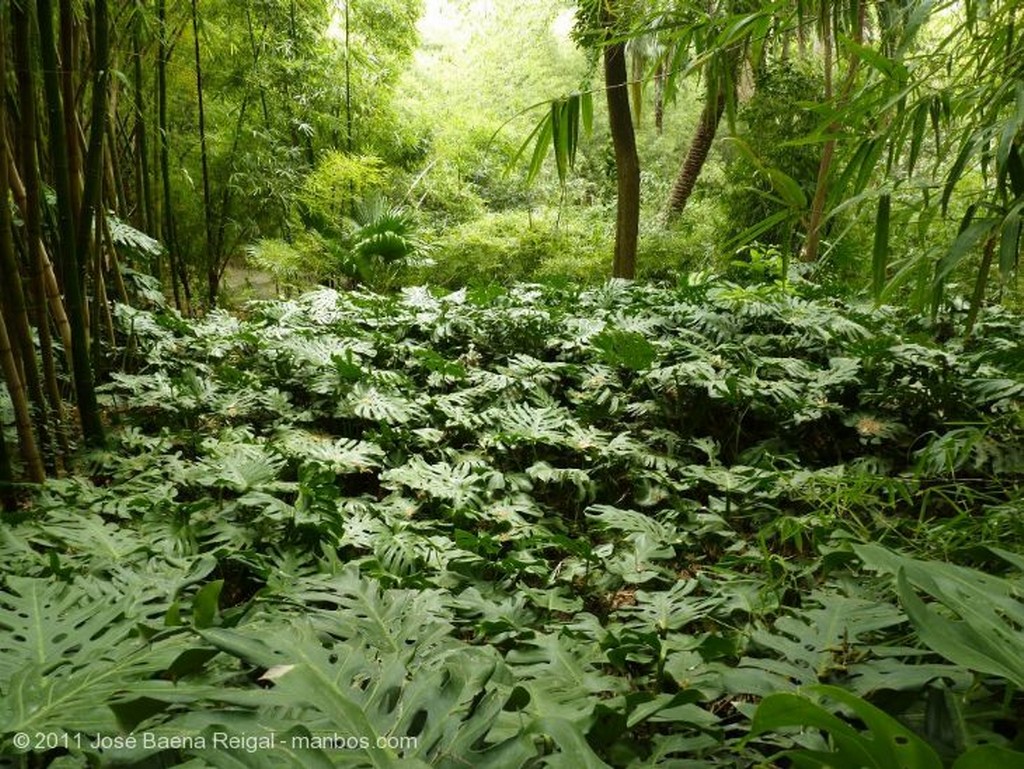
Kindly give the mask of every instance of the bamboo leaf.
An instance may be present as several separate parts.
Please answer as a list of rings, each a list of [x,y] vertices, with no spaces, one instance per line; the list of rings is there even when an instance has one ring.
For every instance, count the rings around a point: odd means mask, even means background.
[[[1016,105],[1014,114],[1007,119],[1003,127],[996,153],[996,162],[999,185],[1002,186],[1013,154],[1017,154],[1018,146],[1016,138],[1024,122],[1024,84],[1017,83]],[[1016,189],[1014,195],[1021,194]]]
[[[507,176],[515,166],[516,166],[528,147],[536,140],[538,134],[542,131],[547,120],[547,115],[537,123],[515,153],[505,167],[504,172]]]
[[[550,112],[553,144],[555,153],[556,167],[560,183],[564,185],[567,177],[569,148],[568,125],[564,115],[564,103],[561,99],[552,102]]]
[[[901,83],[905,82],[909,77],[909,73],[905,65],[883,55],[872,46],[860,44],[844,35],[838,36],[842,45],[850,56],[855,55],[865,63],[887,77]]]
[[[1019,145],[1015,145],[1008,157],[1007,163],[1013,197],[1019,197],[1024,195],[1024,159],[1022,159],[1021,150]]]
[[[528,184],[532,183],[538,175],[549,150],[549,145],[552,139],[552,120],[550,112],[542,121],[539,127],[539,132],[536,138],[536,142],[527,175],[526,182]]]
[[[888,193],[879,197],[876,217],[872,266],[872,281],[873,293],[876,303],[880,303],[882,294],[884,288],[889,255],[889,242],[891,197]]]
[[[771,215],[753,225],[742,232],[726,245],[726,250],[733,250],[756,239],[762,234],[770,230],[774,227],[787,221],[791,217],[792,213],[789,209],[783,209],[777,211]]]
[[[583,128],[588,136],[592,133],[593,127],[593,97],[589,90],[580,94],[580,104],[581,120]]]
[[[907,171],[908,175],[912,175],[914,167],[919,156],[922,145],[927,124],[928,114],[928,107],[926,103],[922,103],[916,108],[911,132],[911,139],[907,167]]]
[[[746,142],[733,136],[729,141],[743,153],[750,162],[770,179],[776,191],[785,203],[794,209],[802,210],[807,207],[807,198],[801,186],[794,178],[777,168],[767,166]]]
[[[942,114],[942,102],[936,95],[929,103],[929,115],[931,122],[935,147],[935,152],[938,157],[941,153],[941,144],[940,121]]]
[[[1009,212],[1003,222],[1000,235],[999,268],[1002,279],[1007,279],[1018,264],[1019,242],[1021,227],[1021,209],[1024,205],[1024,201]]]
[[[1024,667],[1021,655],[1024,651],[1024,636],[1007,623],[1002,625],[994,610],[984,604],[990,597],[969,581],[969,570],[963,569],[950,582],[922,586],[936,598],[961,615],[961,621],[953,621],[930,608],[918,596],[912,588],[905,569],[901,568],[897,576],[898,592],[902,603],[922,642],[946,658],[973,670],[1003,677],[1019,686],[1024,686]],[[972,597],[979,602],[979,612],[973,612],[967,602]],[[950,587],[959,587],[959,596],[948,591]],[[929,564],[933,572],[938,572],[937,564]]]
[[[851,180],[858,169],[862,167],[871,151],[873,142],[872,139],[859,144],[852,157],[843,170],[836,181],[831,187],[829,198],[832,200],[840,199],[845,197],[845,192]]]
[[[967,254],[991,232],[998,220],[987,218],[970,222],[961,232],[952,245],[936,266],[935,286],[938,287]]]
[[[580,99],[579,94],[573,94],[568,97],[563,107],[568,139],[568,165],[571,170],[575,167],[575,162],[579,141],[579,127]]]
[[[859,169],[853,192],[857,193],[865,189],[870,180],[881,154],[885,147],[885,142],[880,138],[868,141],[868,150]]]
[[[800,211],[807,208],[807,198],[800,184],[792,177],[777,168],[767,168],[766,171],[776,190],[789,206]]]
[[[941,208],[944,215],[947,211],[950,199],[954,189],[965,169],[968,161],[970,157],[976,149],[976,138],[972,135],[962,146],[955,161],[948,175],[941,200]]]

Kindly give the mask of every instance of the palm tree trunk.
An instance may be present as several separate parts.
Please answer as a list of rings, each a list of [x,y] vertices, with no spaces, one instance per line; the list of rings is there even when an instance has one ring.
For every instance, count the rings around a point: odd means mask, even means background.
[[[613,142],[616,165],[617,185],[617,208],[615,249],[613,263],[613,277],[633,279],[635,275],[640,206],[640,171],[633,123],[631,114],[626,61],[624,43],[617,42],[605,44],[603,55],[610,130]],[[606,16],[602,21],[610,28],[611,19]],[[603,6],[602,15],[608,14]]]
[[[695,187],[696,183],[708,157],[724,112],[726,99],[724,93],[708,95],[684,162],[670,192],[667,216],[671,218],[682,214]]]

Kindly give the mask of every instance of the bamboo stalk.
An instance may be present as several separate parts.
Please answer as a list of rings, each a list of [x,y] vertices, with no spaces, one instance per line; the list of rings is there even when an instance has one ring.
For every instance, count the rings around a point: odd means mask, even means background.
[[[117,252],[112,236],[109,223],[104,216],[103,223],[103,236],[106,241],[108,249],[109,264],[107,266],[113,277],[115,287],[118,296],[118,300],[124,304],[129,304],[129,299],[126,287],[124,283]]]
[[[41,241],[37,243],[43,267],[42,271],[45,291],[46,302],[65,350],[65,354],[69,356],[72,342],[71,328],[61,296],[53,262]]]
[[[0,312],[0,365],[15,412],[15,422],[21,449],[21,454],[28,478],[34,483],[42,483],[45,479],[45,473],[33,430],[26,392],[22,381],[19,376],[5,321]]]

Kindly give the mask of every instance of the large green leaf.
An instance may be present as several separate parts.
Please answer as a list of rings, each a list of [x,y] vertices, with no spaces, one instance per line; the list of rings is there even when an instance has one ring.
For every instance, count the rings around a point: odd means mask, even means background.
[[[1020,585],[973,569],[946,563],[918,560],[893,553],[877,545],[869,544],[854,547],[867,567],[886,571],[895,575],[900,598],[923,643],[952,661],[977,671],[1005,678],[1024,689],[1024,609]],[[925,604],[916,593],[915,588],[926,593],[948,611],[940,612],[935,605]]]
[[[772,628],[755,630],[751,637],[755,646],[772,652],[771,657],[743,657],[736,672],[727,671],[728,680],[744,680],[737,677],[744,669],[759,669],[765,674],[756,680],[760,692],[803,684],[814,684],[846,672],[852,661],[863,655],[870,646],[873,635],[904,622],[901,613],[889,604],[847,597],[839,594],[818,591],[808,598],[818,606],[806,606],[776,620]]]
[[[1010,769],[1024,769],[1024,753],[1013,751],[997,746],[980,746],[969,751],[958,758],[953,765],[953,769]]]
[[[875,232],[872,265],[872,289],[876,302],[880,301],[885,285],[886,273],[889,261],[890,212],[891,208],[891,195],[885,194],[879,197],[878,205],[875,223]]]
[[[824,769],[942,769],[943,765],[935,751],[918,736],[884,712],[854,695],[837,687],[819,685],[807,687],[804,691],[831,701],[851,711],[866,726],[866,731],[860,731],[825,707],[800,694],[777,693],[763,699],[755,713],[750,734],[756,736],[772,731],[794,727],[818,729],[830,735],[831,743],[828,750],[796,749],[783,753],[798,767],[817,767]]]
[[[330,755],[335,766],[414,767],[523,767],[535,760],[539,752],[530,734],[548,734],[566,739],[563,744],[589,766],[601,766],[568,721],[562,719],[530,720],[514,734],[497,742],[488,740],[512,693],[507,672],[498,656],[491,650],[457,646],[414,665],[415,643],[389,644],[389,649],[377,649],[358,636],[347,639],[319,635],[308,622],[295,621],[288,627],[202,631],[205,639],[222,650],[262,669],[264,679],[274,684],[270,691],[224,692],[223,703],[254,707],[253,723],[277,730],[302,726],[322,742],[337,734],[363,739],[351,750]],[[216,725],[218,716],[210,715],[210,725]]]
[[[130,696],[135,687],[166,670],[185,647],[179,633],[145,641],[135,623],[150,619],[135,595],[118,596],[112,589],[80,581],[69,584],[43,579],[10,577],[0,595],[0,735],[22,732],[66,731],[96,734],[118,732],[121,726],[111,705]],[[165,610],[171,596],[141,596],[143,603],[156,603],[157,612]]]

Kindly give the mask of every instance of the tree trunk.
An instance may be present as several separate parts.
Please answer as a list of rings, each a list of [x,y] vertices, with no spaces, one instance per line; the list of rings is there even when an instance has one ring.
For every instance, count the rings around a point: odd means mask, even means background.
[[[214,227],[205,120],[203,81],[201,63],[197,0],[191,0],[191,17],[194,41],[194,55],[198,108],[198,127],[200,146],[205,232],[205,256],[208,297],[208,306],[216,307],[220,276],[215,251]]]
[[[667,214],[669,218],[681,215],[685,208],[707,159],[724,112],[726,100],[725,93],[709,94],[701,114],[683,164],[670,192]]]
[[[345,65],[345,99],[346,121],[346,152],[353,153],[353,127],[351,81],[350,48],[350,17],[349,2],[345,2],[345,32],[344,43]]]
[[[72,343],[71,328],[61,296],[53,262],[46,251],[42,241],[37,239],[37,259],[43,285],[41,289],[45,297],[45,304],[49,309],[65,349],[65,353],[69,360]]]
[[[169,154],[169,138],[166,70],[170,54],[168,46],[168,31],[166,21],[166,0],[158,0],[157,8],[159,35],[157,74],[158,127],[160,168],[163,196],[164,242],[167,247],[173,294],[176,308],[186,313],[190,312],[190,292],[188,278],[177,251],[177,241],[173,208]]]
[[[142,8],[136,8],[133,21],[132,35],[135,121],[134,131],[137,183],[140,194],[137,203],[142,208],[141,227],[151,236],[156,233],[156,224],[153,212],[152,190],[150,184],[149,158],[145,102],[143,90],[141,30],[142,20]],[[158,263],[158,278],[160,272]]]
[[[827,184],[835,149],[835,140],[831,138],[825,141],[820,159],[815,193],[812,200],[808,222],[807,232],[801,257],[804,262],[816,261],[820,244],[825,204],[828,189]],[[832,41],[831,14],[827,6],[821,13],[821,35],[823,48],[824,97],[826,103],[830,102],[833,96],[832,53],[833,48]],[[831,123],[828,133],[832,133],[836,126]]]
[[[60,86],[64,107],[63,114],[65,135],[67,139],[67,147],[66,151],[69,171],[71,203],[74,231],[78,232],[81,226],[82,184],[82,165],[80,135],[80,128],[77,117],[77,93],[74,76],[77,69],[78,37],[78,28],[71,0],[59,0],[59,32],[60,62],[62,66],[60,70]],[[43,8],[40,4],[40,15]]]
[[[836,140],[830,137],[824,144],[820,161],[815,193],[811,205],[805,242],[801,257],[804,262],[813,262],[817,260],[820,244],[829,182],[836,149]],[[832,55],[833,43],[833,34],[831,18],[831,7],[827,6],[823,9],[821,18],[822,30],[825,102],[830,103],[833,97]],[[839,96],[840,102],[846,102],[854,86],[859,65],[859,56],[855,51],[851,56],[848,71]],[[865,3],[857,0],[857,27],[854,31],[853,40],[860,45],[863,41],[863,32],[865,24]],[[832,122],[828,129],[828,134],[833,137],[841,126],[836,122]]]
[[[54,35],[51,0],[38,0],[41,55],[50,132],[50,146],[57,200],[60,250],[68,317],[72,334],[72,348],[71,353],[77,404],[84,438],[88,445],[96,447],[105,444],[105,434],[96,398],[89,356],[88,339],[75,228],[72,209],[70,169],[68,163],[68,141],[74,139],[65,135],[64,111],[61,100]]]
[[[623,43],[610,43],[605,45],[603,54],[610,128],[615,154],[617,182],[617,210],[615,250],[613,264],[613,276],[619,278],[633,279],[635,274],[640,205],[640,172],[633,124],[630,109],[625,47]]]

